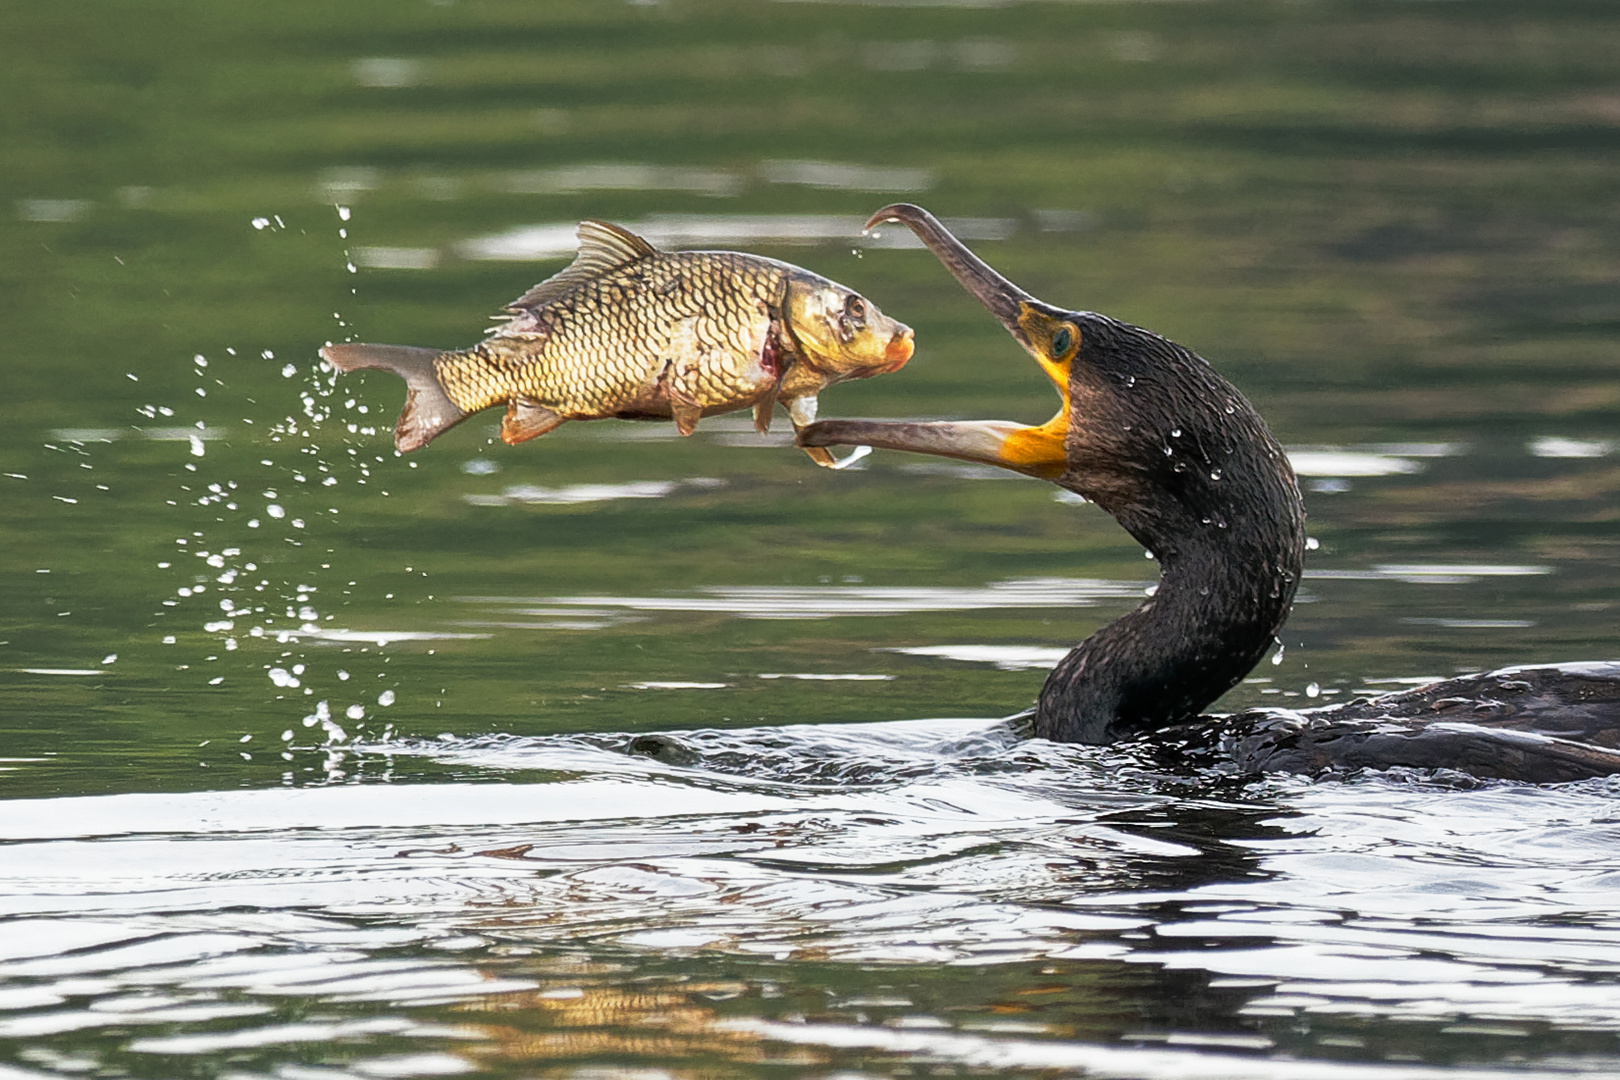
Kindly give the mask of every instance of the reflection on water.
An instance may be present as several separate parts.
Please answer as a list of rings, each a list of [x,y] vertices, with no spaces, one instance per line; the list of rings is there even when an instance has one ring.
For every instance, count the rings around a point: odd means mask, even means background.
[[[1603,911],[1620,865],[1611,785],[1448,787],[1393,778],[1319,783],[1275,778],[1244,790],[1204,789],[1101,749],[1034,743],[981,720],[627,736],[374,743],[351,749],[358,768],[425,760],[480,781],[31,800],[11,803],[2,822],[0,1036],[48,1049],[53,1037],[101,1029],[97,1065],[131,1054],[192,1057],[241,1053],[271,1071],[289,1047],[320,1044],[324,1061],[421,1058],[420,1074],[503,1057],[563,1061],[594,1049],[654,1063],[701,1037],[748,1060],[784,1043],[816,1048],[800,1065],[836,1065],[858,1050],[963,1066],[1086,1068],[1117,1076],[1365,1076],[1324,1061],[1305,1073],[1236,1053],[1305,1054],[1325,1044],[1398,1060],[1404,1044],[1469,1058],[1482,1037],[1533,1045],[1551,1026],[1588,1033],[1588,1069],[1618,1064],[1620,925]],[[1179,983],[1195,1011],[1218,1006],[1229,1026],[1203,1031],[1148,1004],[1158,983]],[[837,997],[785,992],[780,980],[793,964],[843,964]],[[381,1019],[356,1011],[371,1002],[410,1010]],[[1103,995],[1147,1010],[1096,1013]],[[981,984],[940,998],[957,971]],[[698,977],[662,975],[684,956]]]
[[[1544,437],[1533,440],[1529,445],[1529,450],[1535,456],[1545,458],[1589,458],[1602,457],[1614,452],[1618,444],[1615,440],[1588,440],[1559,437]]]
[[[1003,645],[964,645],[896,647],[889,651],[908,655],[925,656],[974,663],[989,663],[1002,670],[1049,670],[1068,653],[1068,648],[1051,647]]]
[[[920,249],[923,243],[907,230],[899,227],[862,233],[863,218],[828,215],[682,215],[665,214],[621,223],[659,248],[672,250],[711,245],[742,246],[816,244],[842,241],[866,248]],[[527,261],[571,257],[577,249],[576,221],[520,227],[497,235],[469,239],[456,244],[454,250],[462,259]],[[1007,218],[947,218],[944,223],[960,238],[973,241],[1004,240],[1016,231],[1017,222]]]
[[[621,499],[647,499],[664,498],[679,490],[710,490],[723,485],[723,481],[712,478],[695,477],[680,481],[644,481],[615,484],[580,484],[551,488],[534,485],[518,485],[506,487],[499,495],[476,494],[470,493],[462,497],[474,506],[502,506],[516,504],[571,505]]]
[[[1109,600],[1141,598],[1146,583],[1066,579],[1024,579],[992,583],[982,588],[908,588],[852,586],[790,587],[710,587],[688,595],[630,597],[598,596],[528,598],[462,597],[466,603],[499,605],[515,615],[529,612],[527,605],[543,605],[549,615],[553,609],[573,607],[668,612],[714,612],[754,619],[819,619],[853,615],[878,616],[934,611],[960,611],[1005,608],[1072,608]]]

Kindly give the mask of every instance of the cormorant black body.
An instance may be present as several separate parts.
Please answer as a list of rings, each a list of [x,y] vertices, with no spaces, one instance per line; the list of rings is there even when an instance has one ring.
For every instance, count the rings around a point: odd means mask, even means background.
[[[1054,482],[1105,509],[1162,564],[1159,585],[1142,605],[1077,645],[1055,668],[1043,687],[1033,719],[1035,734],[1058,741],[1101,744],[1137,739],[1180,761],[1245,774],[1280,771],[1308,773],[1401,767],[1454,770],[1481,777],[1549,782],[1620,773],[1620,663],[1578,664],[1508,670],[1309,711],[1262,710],[1212,718],[1198,713],[1244,678],[1276,640],[1299,586],[1305,547],[1304,507],[1291,465],[1261,416],[1237,390],[1196,354],[1149,331],[1091,312],[1071,312],[1036,300],[987,266],[923,209],[901,203],[878,212],[867,225],[896,220],[910,227],[1039,363],[1063,398],[1058,415],[1038,428],[996,421],[923,423],[829,420],[801,429],[802,446],[862,445],[915,451],[996,465]]]
[[[1101,743],[1160,728],[1193,715],[1242,679],[1270,648],[1290,609],[1301,575],[1306,540],[1302,499],[1285,454],[1251,404],[1201,358],[1160,336],[1098,314],[1073,315],[1082,342],[1070,363],[1069,394],[1071,418],[1064,436],[1065,471],[1055,481],[1108,511],[1161,565],[1161,577],[1153,596],[1132,612],[1094,634],[1060,661],[1041,692],[1036,734],[1059,741]],[[1084,409],[1084,424],[1071,419]]]

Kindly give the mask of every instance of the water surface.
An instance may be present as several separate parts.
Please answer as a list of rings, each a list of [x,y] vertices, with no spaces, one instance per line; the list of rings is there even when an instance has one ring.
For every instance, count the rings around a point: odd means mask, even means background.
[[[498,307],[562,265],[581,216],[624,221],[669,244],[736,247],[798,263],[859,290],[918,329],[918,356],[899,374],[827,391],[824,416],[1047,418],[1056,400],[1028,359],[903,231],[858,236],[867,213],[897,198],[924,203],[1033,294],[1151,326],[1207,356],[1260,406],[1301,472],[1315,547],[1281,649],[1220,705],[1311,704],[1515,663],[1615,658],[1620,502],[1614,170],[1620,22],[1593,5],[707,3],[314,5],[282,0],[246,11],[183,3],[0,12],[0,300],[6,312],[0,474],[0,1076],[780,1076],[1080,1073],[1128,1077],[1444,1077],[1617,1070],[1615,792],[1605,781],[1540,788],[1417,774],[1233,781],[1172,773],[1123,753],[1026,741],[1002,719],[1027,705],[1062,650],[1139,602],[1156,568],[1109,518],[1037,481],[883,451],[838,474],[728,416],[681,440],[667,424],[583,423],[512,449],[480,418],[403,459],[388,441],[401,388],[381,372],[337,382],[314,359],[327,339],[466,345]]]

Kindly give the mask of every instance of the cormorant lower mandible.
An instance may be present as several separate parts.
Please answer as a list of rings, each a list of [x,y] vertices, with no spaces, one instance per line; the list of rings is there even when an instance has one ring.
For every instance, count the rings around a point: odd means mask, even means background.
[[[1298,711],[1262,710],[1226,717],[1199,717],[1198,712],[1244,678],[1276,639],[1298,587],[1305,548],[1304,508],[1291,465],[1264,421],[1240,392],[1196,354],[1154,333],[1095,313],[1070,311],[1038,300],[993,271],[922,208],[899,203],[874,213],[866,228],[891,220],[906,224],[1035,359],[1059,392],[1061,407],[1048,423],[820,421],[799,432],[803,446],[857,445],[914,451],[1003,467],[1055,483],[1101,506],[1159,561],[1158,588],[1145,603],[1076,646],[1050,673],[1034,713],[1034,734],[1061,742],[1106,743],[1140,737],[1194,759],[1244,772],[1402,766],[1455,769],[1481,776],[1550,782],[1620,772],[1620,662],[1514,669],[1340,706]]]

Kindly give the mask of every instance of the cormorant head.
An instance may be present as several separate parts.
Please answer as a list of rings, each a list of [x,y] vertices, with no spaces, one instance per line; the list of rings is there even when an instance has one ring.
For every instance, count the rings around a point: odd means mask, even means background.
[[[906,225],[1036,361],[1062,400],[1057,413],[1043,425],[1025,426],[997,420],[914,425],[879,442],[883,425],[846,422],[801,433],[806,444],[836,434],[845,442],[861,441],[984,462],[1052,481],[1099,504],[1156,553],[1167,553],[1209,528],[1222,532],[1235,516],[1267,513],[1266,508],[1298,500],[1286,459],[1257,413],[1239,392],[1194,353],[1151,332],[1092,312],[1071,311],[1040,301],[988,266],[924,209],[899,203],[874,213],[866,228],[891,220]]]
[[[990,311],[1038,363],[1059,394],[1062,406],[1050,421],[1036,427],[1006,425],[1005,433],[995,433],[1002,444],[995,449],[996,464],[1048,480],[1058,480],[1066,470],[1065,438],[1070,414],[1070,368],[1083,343],[1079,315],[1038,300],[989,267],[925,210],[912,204],[893,204],[873,214],[866,224],[867,231],[884,222],[897,221],[911,229],[970,293]]]

